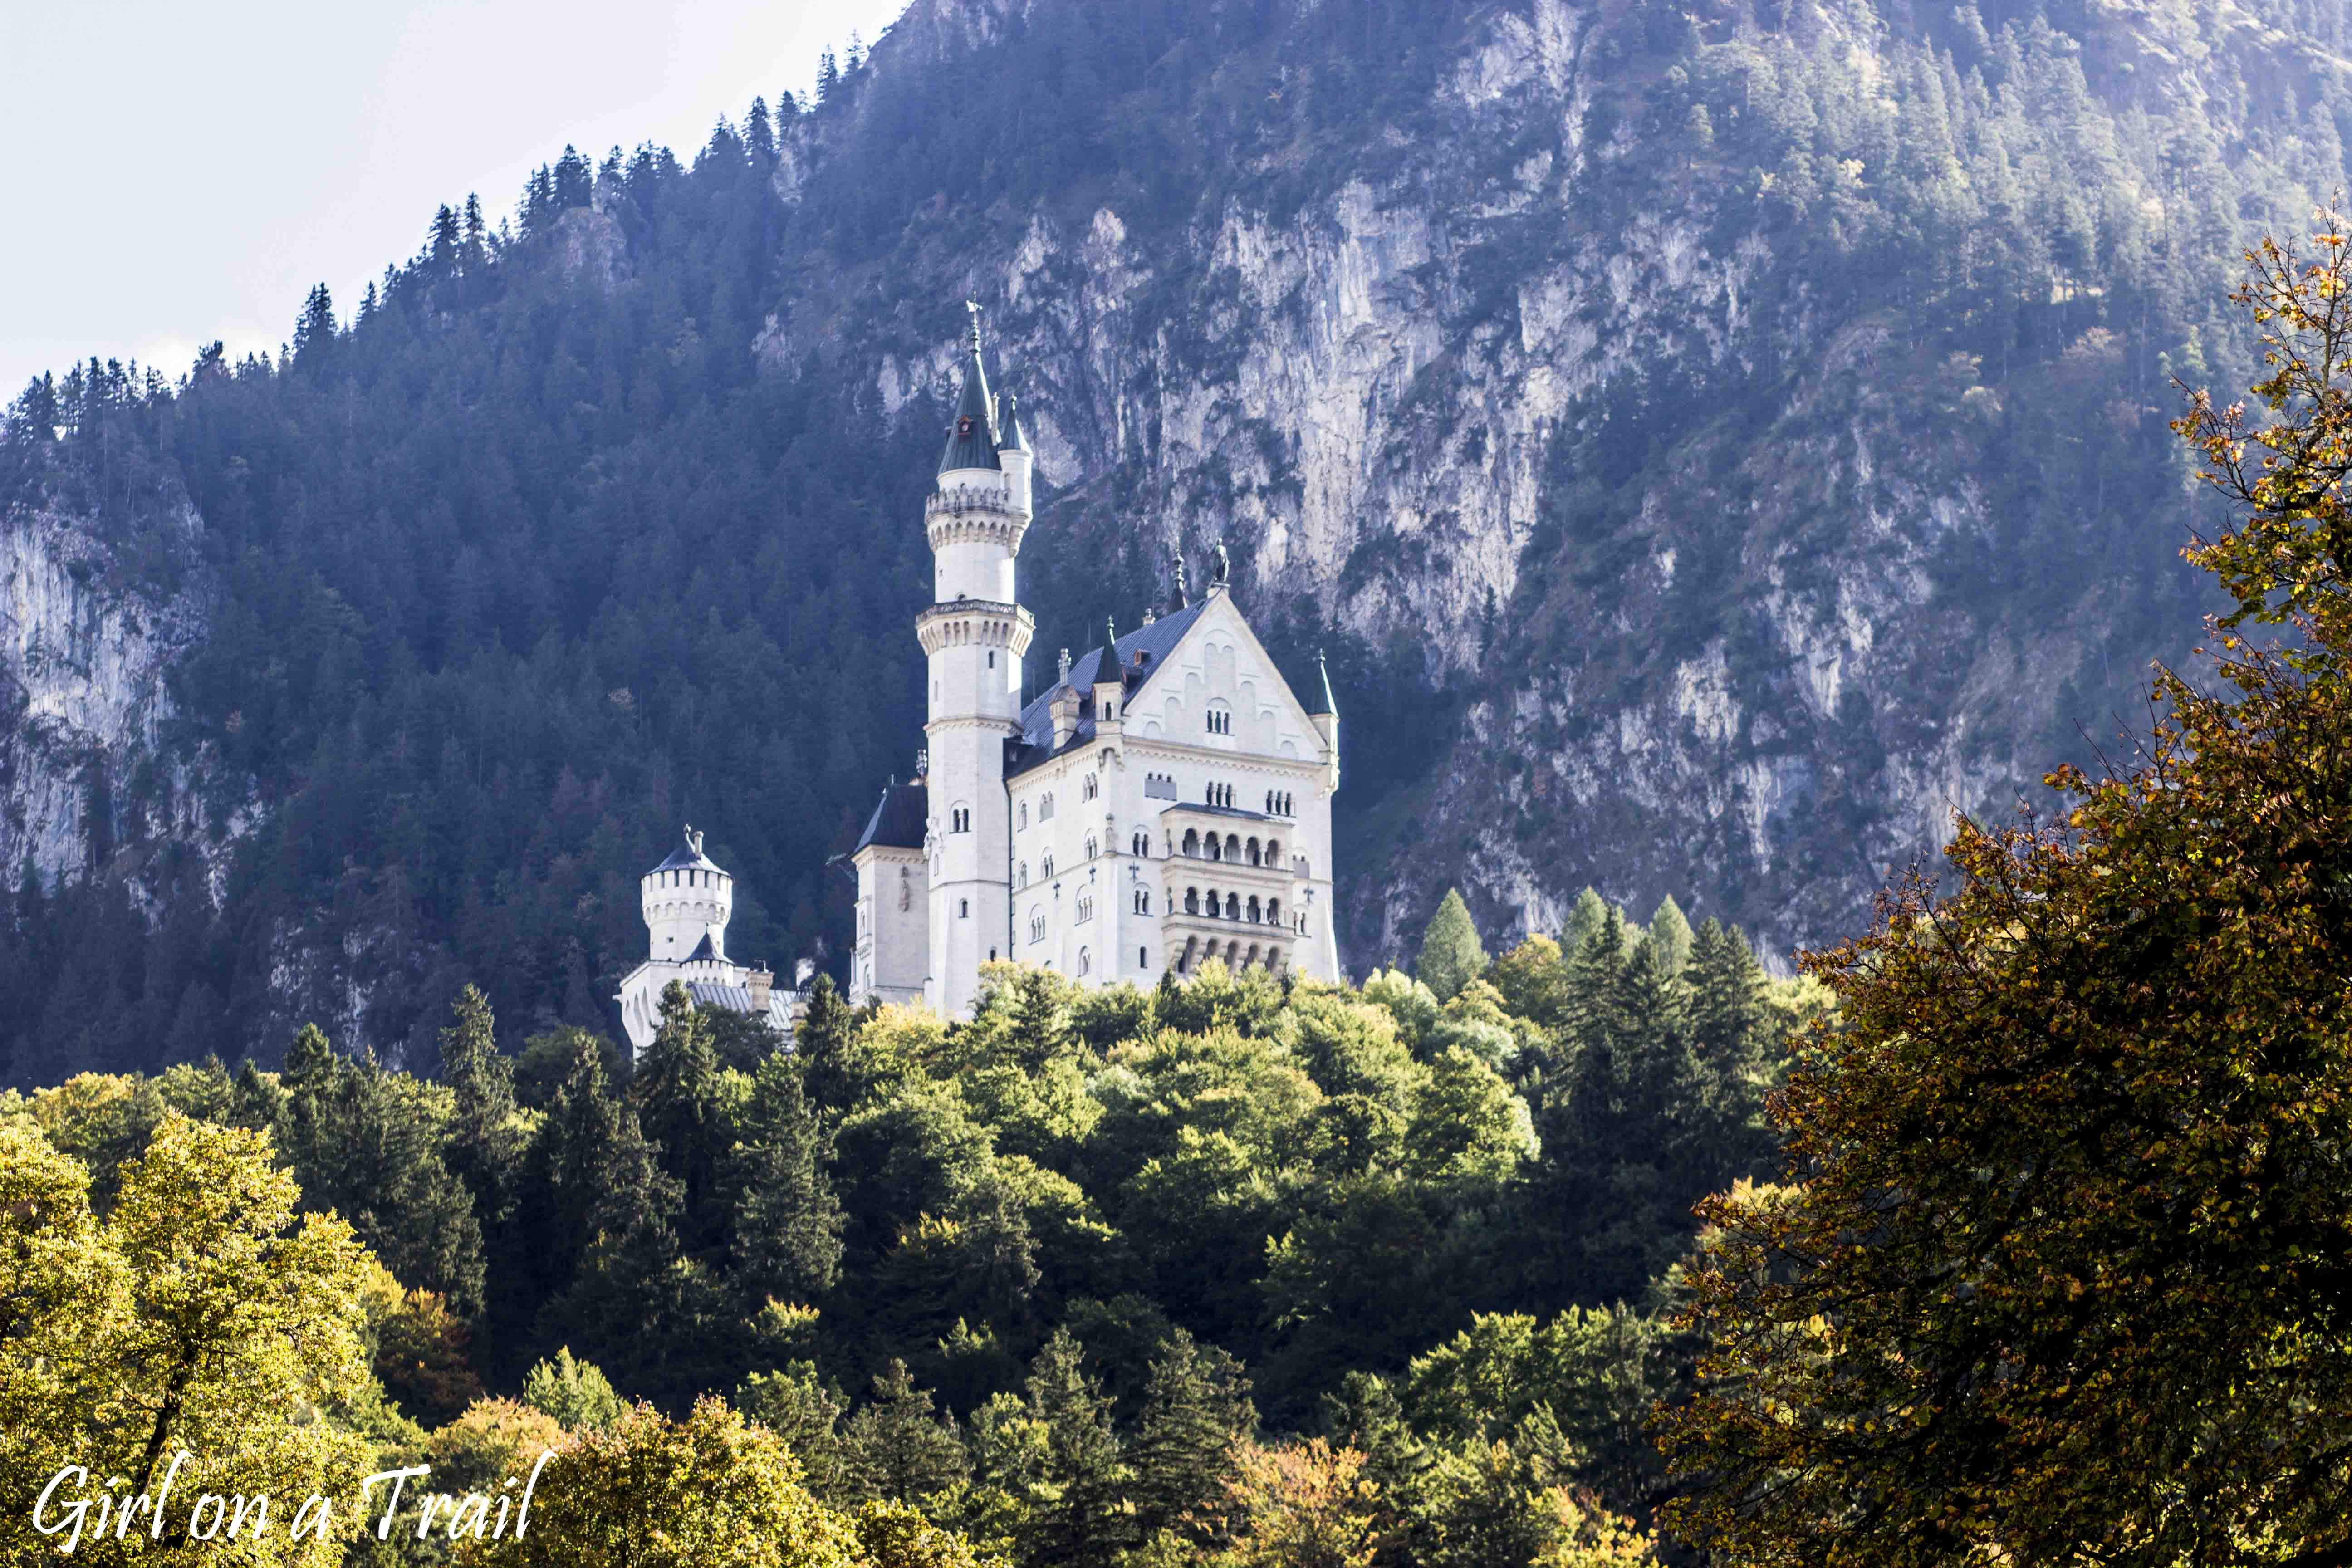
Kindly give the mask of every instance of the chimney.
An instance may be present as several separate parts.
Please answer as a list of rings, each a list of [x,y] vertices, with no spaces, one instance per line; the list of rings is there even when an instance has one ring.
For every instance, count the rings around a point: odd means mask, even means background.
[[[746,973],[746,983],[750,992],[753,1013],[765,1016],[770,1006],[773,976],[765,967],[755,967]]]

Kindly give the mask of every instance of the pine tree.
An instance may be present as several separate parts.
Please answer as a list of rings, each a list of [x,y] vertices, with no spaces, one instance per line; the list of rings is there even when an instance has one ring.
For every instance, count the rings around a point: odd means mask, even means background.
[[[622,1113],[593,1216],[593,1234],[572,1285],[552,1309],[553,1321],[591,1351],[633,1394],[679,1401],[711,1384],[732,1358],[740,1336],[739,1321],[706,1269],[687,1258],[679,1237],[686,1208],[682,1184],[660,1168],[654,1147],[644,1138],[634,1114]]]
[[[1668,895],[1661,902],[1649,922],[1646,934],[1657,944],[1660,973],[1671,983],[1679,984],[1692,951],[1693,932],[1685,915],[1672,896]]]
[[[501,1226],[510,1211],[520,1147],[516,1127],[512,1064],[497,1049],[493,1016],[487,998],[477,986],[467,984],[451,1005],[453,1023],[439,1033],[443,1080],[451,1089],[456,1110],[450,1129],[448,1163],[468,1189],[486,1227]]]
[[[326,284],[321,282],[315,285],[307,297],[293,333],[294,357],[298,364],[316,364],[336,342],[336,325],[331,294]]]
[[[830,976],[820,973],[811,986],[807,1009],[795,1033],[795,1045],[806,1072],[805,1089],[809,1098],[819,1109],[836,1113],[848,1110],[863,1087],[862,1075],[856,1071],[852,1060],[856,1026],[853,1013],[841,997]]]
[[[775,1372],[751,1373],[738,1389],[733,1404],[745,1415],[781,1437],[803,1465],[803,1482],[815,1496],[831,1506],[841,1507],[856,1501],[857,1494],[849,1479],[847,1456],[839,1426],[846,1404],[836,1386],[820,1379],[815,1363],[801,1360]]]
[[[821,52],[815,85],[815,94],[818,104],[822,105],[830,100],[836,95],[841,80],[841,71],[834,51],[829,47]]]
[[[1198,1521],[1223,1498],[1236,1446],[1255,1436],[1257,1416],[1241,1364],[1222,1350],[1200,1346],[1180,1327],[1150,1367],[1137,1435],[1129,1456],[1136,1476],[1129,1492],[1135,1501],[1138,1530],[1147,1538],[1161,1530],[1179,1530],[1197,1544],[1203,1541]]]
[[[830,1151],[803,1093],[799,1069],[789,1056],[778,1051],[762,1063],[753,1080],[746,1141],[735,1150],[734,1251],[740,1282],[754,1303],[763,1296],[803,1303],[832,1288],[839,1277],[845,1220],[832,1184],[824,1171]]]
[[[1595,889],[1588,886],[1579,895],[1572,906],[1560,939],[1560,945],[1564,953],[1572,960],[1590,938],[1604,924],[1612,908]]]
[[[969,1473],[970,1458],[950,1416],[934,1414],[930,1393],[915,1388],[905,1361],[894,1357],[873,1381],[873,1399],[852,1415],[844,1431],[848,1480],[858,1496],[914,1503],[953,1486]]]
[[[1082,1346],[1066,1329],[1057,1328],[1035,1358],[1027,1384],[1028,1414],[1043,1432],[1043,1447],[1017,1542],[1021,1568],[1093,1568],[1110,1560],[1133,1539],[1133,1521],[1122,1500],[1133,1475],[1111,1421],[1111,1402],[1084,1368]]]
[[[553,1358],[539,1362],[525,1377],[522,1388],[523,1402],[556,1420],[567,1431],[602,1428],[619,1416],[624,1405],[604,1373],[594,1364],[576,1360],[568,1346],[560,1347]]]
[[[636,1066],[628,1096],[646,1137],[660,1150],[665,1169],[682,1182],[688,1219],[698,1240],[706,1227],[704,1211],[714,1186],[719,1149],[718,1065],[706,1021],[692,1005],[681,983],[672,979],[660,1000],[660,1026]]]
[[[1414,965],[1414,974],[1442,1002],[1452,999],[1465,984],[1484,973],[1488,962],[1475,923],[1458,890],[1450,889],[1426,928]]]

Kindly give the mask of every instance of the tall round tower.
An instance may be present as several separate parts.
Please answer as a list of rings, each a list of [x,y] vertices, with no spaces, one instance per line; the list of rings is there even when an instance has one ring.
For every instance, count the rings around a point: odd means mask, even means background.
[[[935,603],[918,617],[916,630],[928,660],[929,973],[926,998],[943,1016],[967,1016],[974,1004],[980,965],[1011,952],[1011,820],[1003,777],[1005,742],[1020,734],[1021,661],[1034,635],[1034,619],[1016,601],[1015,562],[1030,517],[1027,447],[1014,429],[1002,433],[982,362],[978,307],[970,305],[972,325],[961,395],[926,508],[927,536],[935,559]]]
[[[732,913],[732,878],[702,854],[703,835],[688,826],[683,845],[641,879],[641,907],[649,935],[649,960],[657,963],[685,963],[696,958],[707,938],[710,957],[724,960],[725,930]]]

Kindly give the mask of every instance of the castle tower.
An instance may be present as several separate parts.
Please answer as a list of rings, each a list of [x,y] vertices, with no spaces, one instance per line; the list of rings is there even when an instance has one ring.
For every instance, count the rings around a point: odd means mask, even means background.
[[[641,879],[641,908],[649,935],[649,960],[680,964],[693,960],[707,941],[711,957],[723,961],[725,934],[732,909],[732,877],[702,854],[703,835],[688,827],[683,845]]]
[[[684,984],[694,1007],[714,1006],[761,1017],[781,1034],[790,1031],[789,1011],[772,993],[771,973],[762,966],[739,964],[726,956],[726,931],[732,913],[733,878],[703,853],[703,835],[688,826],[682,844],[641,879],[641,910],[648,932],[648,957],[625,977],[616,997],[634,1053],[642,1054],[652,1041],[661,1022],[661,995],[673,980]]]
[[[1011,818],[1004,782],[1004,744],[1020,734],[1021,661],[1034,635],[1034,619],[1016,601],[1015,562],[1030,513],[1030,454],[1016,424],[1002,432],[982,362],[978,307],[971,304],[972,325],[960,399],[940,461],[935,489],[926,504],[927,536],[935,559],[935,603],[917,618],[917,635],[929,662],[927,874],[929,969],[925,997],[944,1017],[966,1016],[973,1005],[980,966],[1011,953]]]

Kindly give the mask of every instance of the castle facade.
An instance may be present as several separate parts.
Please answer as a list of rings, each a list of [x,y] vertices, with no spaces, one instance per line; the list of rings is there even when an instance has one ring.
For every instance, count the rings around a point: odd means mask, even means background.
[[[1024,700],[1024,670],[1035,624],[1017,595],[1015,564],[1032,518],[1032,452],[1014,407],[1002,411],[987,386],[976,312],[963,382],[923,519],[935,563],[934,599],[914,627],[928,665],[929,720],[916,778],[886,787],[850,858],[858,882],[850,999],[926,1005],[949,1018],[971,1014],[985,963],[1010,960],[1049,967],[1085,984],[1153,984],[1167,971],[1182,976],[1208,959],[1337,981],[1330,800],[1339,783],[1339,718],[1319,659],[1312,702],[1301,702],[1233,601],[1222,546],[1203,593],[1193,599],[1178,563],[1172,600],[1076,658],[1062,651],[1052,684]]]

